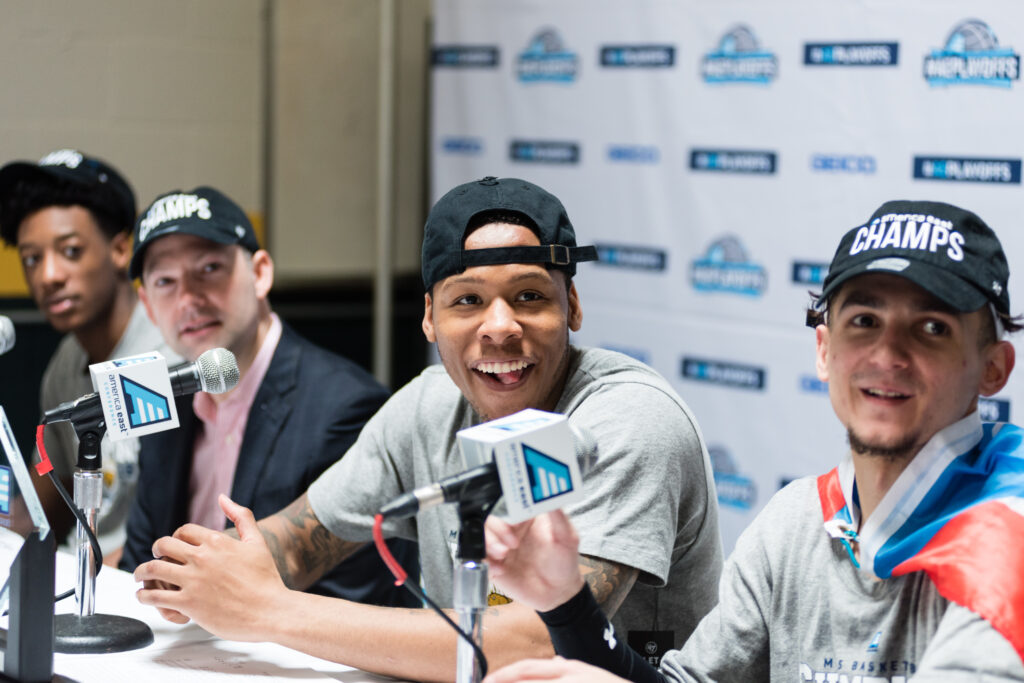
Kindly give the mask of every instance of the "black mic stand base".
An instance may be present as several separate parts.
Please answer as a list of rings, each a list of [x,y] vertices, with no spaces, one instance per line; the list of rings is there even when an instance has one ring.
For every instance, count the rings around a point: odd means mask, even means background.
[[[74,654],[89,654],[119,652],[137,649],[147,646],[154,642],[153,632],[147,624],[139,620],[123,616],[103,614],[94,614],[83,616],[76,614],[59,614],[54,616],[55,652]]]

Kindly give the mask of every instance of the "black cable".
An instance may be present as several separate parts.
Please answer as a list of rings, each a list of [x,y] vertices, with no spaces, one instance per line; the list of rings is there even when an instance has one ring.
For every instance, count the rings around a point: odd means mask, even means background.
[[[413,582],[407,581],[407,574],[390,552],[384,540],[382,531],[383,515],[378,513],[374,518],[373,535],[374,542],[381,557],[385,564],[395,577],[397,584],[403,585],[418,599],[432,609],[452,628],[456,631],[457,635],[467,642],[472,648],[481,670],[481,678],[487,675],[488,667],[487,659],[481,648],[474,642],[473,638],[458,625]],[[487,508],[488,514],[493,507],[493,504]]]
[[[50,470],[47,475],[56,488],[59,494],[74,515],[78,522],[85,531],[87,535],[94,554],[97,576],[102,567],[103,557],[101,548],[95,535],[84,515],[63,486],[59,478]],[[58,602],[75,594],[75,589],[73,588],[55,596],[54,602]]]

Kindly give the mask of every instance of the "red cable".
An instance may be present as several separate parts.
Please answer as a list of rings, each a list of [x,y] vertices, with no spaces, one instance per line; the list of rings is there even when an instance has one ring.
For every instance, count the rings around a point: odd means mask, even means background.
[[[44,443],[44,433],[45,425],[41,424],[37,426],[36,437],[36,443],[40,458],[40,462],[35,465],[36,469],[39,476],[43,476],[50,472],[54,469],[51,462],[48,457]]]
[[[383,515],[377,514],[374,519],[373,536],[376,547],[383,561],[396,579],[395,586],[402,586],[405,582],[408,576],[407,574],[391,553],[384,540],[382,532]]]

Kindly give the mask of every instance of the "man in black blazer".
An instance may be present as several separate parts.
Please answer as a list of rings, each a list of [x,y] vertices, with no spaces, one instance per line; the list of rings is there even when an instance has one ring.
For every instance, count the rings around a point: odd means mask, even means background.
[[[129,570],[152,557],[152,543],[190,521],[221,530],[228,524],[218,502],[221,495],[268,515],[290,503],[355,441],[364,423],[387,398],[388,392],[356,364],[313,345],[281,322],[271,310],[267,297],[273,282],[273,261],[260,247],[248,218],[234,202],[213,188],[201,187],[188,193],[172,192],[157,198],[136,224],[130,274],[141,279],[140,298],[170,347],[191,361],[210,348],[225,347],[235,354],[242,377],[236,389],[218,396],[201,393],[176,399],[181,428],[142,438],[138,495],[127,523],[127,539],[121,568]],[[381,605],[414,605],[413,597],[395,584],[371,546],[338,566],[309,591]],[[417,567],[416,545],[404,541],[391,547],[405,567]]]

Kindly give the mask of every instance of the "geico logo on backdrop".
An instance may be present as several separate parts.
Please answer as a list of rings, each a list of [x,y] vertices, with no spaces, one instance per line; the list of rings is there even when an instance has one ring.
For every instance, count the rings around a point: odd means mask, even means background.
[[[863,174],[874,174],[877,167],[875,157],[867,155],[848,155],[815,154],[811,155],[811,167],[814,172],[829,172]]]
[[[695,358],[691,357],[684,357],[681,362],[681,374],[684,379],[706,382],[737,388],[757,390],[763,390],[766,382],[766,370],[760,367],[729,362]]]
[[[1000,47],[994,33],[988,25],[978,19],[968,19],[955,26],[942,49],[934,49],[924,59],[923,74],[931,86],[944,86],[958,84],[975,84],[1009,88],[1014,80],[1019,80],[1020,56],[1010,48]]]
[[[658,147],[647,145],[636,145],[614,144],[607,147],[607,157],[609,161],[623,163],[657,163],[660,158],[660,153]]]
[[[432,65],[436,67],[469,68],[496,68],[499,64],[499,50],[497,46],[481,45],[448,45],[448,46],[435,46],[432,51]]]
[[[580,148],[578,143],[572,142],[548,141],[535,141],[513,140],[510,145],[510,159],[514,161],[559,164],[577,164],[580,160]]]
[[[828,383],[821,381],[816,375],[801,375],[799,378],[799,390],[804,393],[823,394],[828,394]]]
[[[979,397],[978,402],[978,408],[980,416],[983,421],[994,422],[1010,422],[1010,401],[1006,399],[999,399],[984,397]]]
[[[746,510],[751,509],[757,501],[757,486],[750,477],[741,473],[734,458],[724,446],[716,444],[709,444],[707,448],[713,471],[718,501],[720,505]]]
[[[603,343],[598,346],[607,350],[621,353],[645,364],[649,364],[650,360],[650,353],[645,349],[620,345],[615,343]]]
[[[578,70],[578,59],[577,54],[566,49],[560,36],[555,29],[546,28],[541,30],[532,38],[524,51],[519,54],[517,62],[517,75],[519,80],[526,83],[541,82],[554,82],[567,83],[575,81]]]
[[[692,149],[690,153],[690,169],[697,171],[703,171],[750,174],[775,174],[778,154],[770,151],[742,150],[707,149]]]
[[[804,64],[814,66],[894,66],[898,64],[898,55],[899,47],[897,42],[845,42],[841,43],[804,43]]]
[[[767,273],[763,266],[750,260],[740,240],[732,235],[727,235],[711,242],[704,256],[691,262],[691,281],[696,290],[704,292],[724,292],[755,296],[761,295],[767,284]]]
[[[441,148],[443,152],[447,154],[473,156],[483,153],[483,139],[475,137],[444,137],[441,141]]]
[[[600,50],[600,64],[604,67],[631,68],[665,68],[673,66],[675,62],[675,47],[668,45],[619,45],[617,46],[603,46]]]
[[[820,285],[823,283],[828,271],[828,263],[820,262],[812,262],[794,261],[792,264],[791,279],[793,283],[804,285]]]
[[[1021,184],[1021,160],[1008,158],[963,158],[920,156],[914,156],[913,177],[919,179],[971,182],[984,182],[1002,184]]]
[[[616,267],[642,270],[659,271],[664,271],[666,267],[667,255],[665,250],[641,246],[625,245],[597,244],[596,249],[598,253],[599,264]]]
[[[777,59],[774,53],[762,49],[753,31],[748,26],[738,25],[726,32],[720,39],[716,49],[706,54],[702,61],[701,74],[706,83],[751,83],[768,84],[776,77],[778,69]]]

